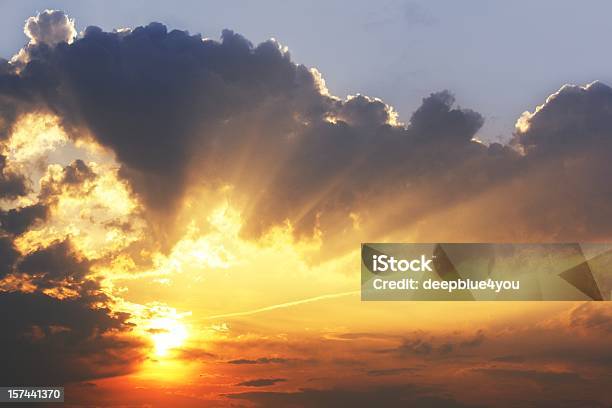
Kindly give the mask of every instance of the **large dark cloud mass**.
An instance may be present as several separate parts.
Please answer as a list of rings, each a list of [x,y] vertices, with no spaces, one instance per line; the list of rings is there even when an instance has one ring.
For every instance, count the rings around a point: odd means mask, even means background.
[[[61,386],[68,382],[123,374],[132,370],[134,364],[143,358],[139,350],[141,344],[130,338],[119,339],[115,334],[125,331],[125,316],[111,317],[107,309],[92,309],[87,299],[59,299],[38,293],[31,294],[18,292],[0,294],[0,306],[5,312],[1,314],[0,319],[3,329],[0,333],[1,362],[4,369],[0,371],[0,383],[7,385],[38,385],[45,386],[54,385]],[[19,310],[18,314],[7,313]]]
[[[68,189],[78,189],[97,176],[83,161],[77,160],[58,170],[55,177],[41,179],[37,203],[0,211],[0,311],[0,324],[3,328],[0,333],[0,385],[62,385],[68,382],[124,374],[131,371],[142,359],[147,346],[130,334],[132,325],[127,322],[129,315],[111,311],[112,301],[103,291],[100,283],[91,270],[93,263],[76,249],[69,238],[54,241],[25,253],[17,248],[16,240],[39,223],[45,221],[62,192]],[[12,173],[4,173],[20,181],[12,191],[3,190],[2,197],[11,199],[28,193],[24,176],[20,178]]]
[[[25,194],[27,190],[24,177],[6,169],[6,158],[0,154],[0,198],[14,198]]]
[[[595,144],[608,148],[612,140],[609,133],[612,129],[612,89],[600,82],[595,82],[585,87],[566,85],[547,99],[545,103],[536,109],[535,113],[526,113],[520,118],[515,140],[527,152],[537,152],[543,154],[550,154],[563,152],[567,154],[580,154],[585,150],[591,150]]]
[[[505,185],[509,195],[522,198],[516,208],[507,203],[492,214],[500,226],[517,225],[526,240],[538,235],[560,240],[588,236],[592,227],[596,239],[608,235],[610,189],[601,184],[610,172],[607,157],[610,150],[610,108],[612,89],[598,82],[587,87],[565,86],[532,114],[525,114],[519,121],[512,148],[498,144],[485,145],[472,139],[484,122],[481,114],[454,106],[454,97],[447,91],[430,94],[405,126],[396,122],[396,112],[379,100],[359,95],[342,100],[328,94],[319,73],[292,62],[287,51],[273,40],[255,46],[238,34],[225,29],[219,42],[153,24],[127,31],[107,32],[91,26],[74,42],[32,40],[25,50],[27,64],[0,75],[0,98],[7,107],[4,122],[8,128],[18,113],[32,109],[44,109],[58,114],[74,139],[89,135],[114,151],[122,166],[122,173],[152,212],[174,213],[191,186],[233,185],[245,200],[243,234],[257,237],[272,227],[290,221],[297,235],[311,235],[315,227],[331,235],[350,224],[349,213],[368,213],[382,200],[393,202],[394,211],[376,215],[383,225],[408,225],[440,210],[473,200],[487,191]],[[68,20],[41,16],[38,23],[46,32],[66,34]],[[555,221],[563,218],[566,224],[561,228]],[[48,29],[57,20],[58,30]]]
[[[6,231],[6,232],[18,235],[24,232],[34,223],[38,220],[43,220],[46,218],[48,209],[44,204],[34,204],[32,205],[6,211],[0,212],[0,227]]]
[[[151,210],[173,212],[190,184],[230,183],[247,197],[245,234],[258,235],[288,219],[298,233],[311,234],[315,225],[327,228],[348,220],[348,213],[364,207],[375,193],[405,192],[407,185],[426,186],[434,176],[438,186],[426,189],[431,195],[443,188],[450,200],[477,191],[496,179],[505,165],[495,165],[515,152],[497,145],[488,147],[471,140],[484,121],[477,112],[454,107],[454,97],[446,91],[430,95],[415,113],[408,127],[396,123],[396,113],[381,101],[360,95],[343,100],[328,95],[318,73],[291,61],[288,52],[273,40],[255,46],[235,32],[225,30],[219,43],[154,23],[134,30],[110,33],[91,26],[73,44],[41,42],[27,46],[27,63],[20,72],[0,77],[0,90],[7,88],[7,98],[20,99],[13,111],[24,111],[27,104],[57,113],[74,138],[90,133],[102,144],[113,149],[122,165],[122,173]],[[412,208],[415,217],[425,206]],[[486,180],[473,172],[486,172]]]
[[[100,289],[99,283],[90,276],[90,263],[80,258],[72,248],[69,241],[58,242],[22,257],[11,244],[9,240],[3,239],[0,243],[0,255],[2,263],[0,278],[11,272],[17,273],[31,288],[18,287],[13,291],[0,292],[0,323],[4,329],[0,333],[0,362],[5,369],[0,370],[0,383],[16,385],[62,385],[69,382],[128,373],[143,357],[143,344],[135,338],[127,336],[132,328],[126,321],[130,315],[122,313],[112,313],[108,306],[110,300]]]

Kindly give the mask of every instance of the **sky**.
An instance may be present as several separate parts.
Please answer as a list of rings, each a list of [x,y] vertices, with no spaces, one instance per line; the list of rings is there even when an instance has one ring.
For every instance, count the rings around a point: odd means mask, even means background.
[[[611,72],[603,46],[605,6],[592,4],[585,16],[574,7],[458,2],[311,5],[195,4],[171,8],[153,3],[13,3],[2,3],[0,82],[0,309],[14,311],[0,315],[0,362],[0,384],[65,385],[67,406],[345,406],[402,405],[438,407],[524,406],[609,407],[612,308],[606,302],[360,302],[360,242],[610,242],[612,238],[612,162],[612,90],[605,74]]]
[[[526,109],[534,106],[565,83],[583,85],[596,80],[611,82],[612,56],[605,52],[611,32],[607,18],[612,11],[612,5],[605,1],[589,1],[578,6],[575,2],[555,0],[498,2],[467,0],[459,2],[439,1],[346,1],[290,3],[279,1],[252,2],[246,1],[224,2],[184,1],[178,6],[162,1],[29,1],[1,3],[0,23],[6,27],[20,26],[32,13],[48,8],[65,10],[76,22],[78,31],[94,24],[108,30],[124,27],[132,27],[158,21],[175,28],[217,39],[223,29],[228,28],[242,34],[256,44],[273,37],[288,47],[295,61],[319,69],[324,75],[333,94],[341,97],[359,93],[381,98],[396,108],[405,122],[428,93],[449,89],[455,93],[460,104],[475,109],[485,117],[485,124],[478,136],[485,140],[507,140],[511,137],[516,119]],[[18,30],[6,30],[0,41],[0,55],[11,55],[21,47],[27,38]]]

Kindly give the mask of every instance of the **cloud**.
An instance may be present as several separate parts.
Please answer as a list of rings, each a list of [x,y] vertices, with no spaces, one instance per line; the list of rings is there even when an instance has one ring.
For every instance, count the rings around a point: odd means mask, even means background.
[[[118,169],[111,164],[75,160],[64,166],[53,163],[41,167],[43,172],[38,181],[38,190],[29,192],[28,198],[38,200],[37,204],[47,208],[46,218],[33,220],[28,229],[15,238],[16,246],[24,253],[31,252],[41,247],[46,247],[55,242],[69,239],[76,251],[91,260],[114,256],[137,240],[143,240],[143,231],[145,223],[140,216],[140,205],[131,193],[128,185],[117,176]]]
[[[413,406],[444,407],[467,407],[472,405],[462,404],[448,397],[434,395],[428,389],[421,389],[410,384],[405,385],[374,388],[365,390],[361,389],[304,389],[293,392],[260,392],[238,393],[225,395],[229,398],[250,401],[258,406],[275,407],[297,406],[304,407],[334,407],[343,406],[360,407],[383,406]]]
[[[399,347],[395,350],[401,354],[408,354],[427,355],[431,353],[433,349],[433,347],[431,343],[427,341],[420,339],[416,339],[412,340],[407,340]]]
[[[505,318],[483,323],[482,327],[458,331],[454,328],[432,325],[428,331],[383,333],[351,332],[322,334],[316,331],[306,333],[289,331],[282,339],[271,339],[266,331],[250,327],[245,331],[235,328],[222,337],[208,342],[207,349],[218,355],[233,356],[237,364],[220,363],[218,370],[230,380],[238,376],[247,378],[268,378],[261,373],[270,374],[273,369],[275,378],[291,378],[286,386],[297,387],[306,383],[325,402],[337,388],[367,402],[370,396],[359,393],[385,387],[414,387],[414,394],[402,394],[401,405],[428,406],[425,402],[419,405],[420,397],[430,395],[443,396],[465,404],[481,404],[485,406],[538,406],[549,400],[565,400],[568,407],[582,406],[579,402],[590,399],[605,407],[608,401],[607,384],[610,361],[609,334],[601,329],[571,326],[570,315],[583,304],[606,307],[605,301],[560,305],[546,311],[530,308],[530,317],[521,312],[513,315],[516,320]],[[283,387],[271,394],[236,393],[263,406],[303,406],[301,390]],[[286,359],[309,357],[316,358],[318,364],[293,366],[282,364],[257,364],[257,358],[241,358],[247,349],[251,355],[265,355],[272,348]],[[491,305],[494,313],[499,314],[504,307]],[[444,352],[446,345],[453,347],[450,351]],[[440,378],[453,379],[439,383]]]
[[[42,178],[40,182],[41,186],[39,194],[40,199],[44,201],[53,200],[54,196],[60,195],[64,189],[69,189],[76,190],[88,181],[94,181],[97,175],[86,163],[78,159],[68,165],[58,169],[52,168],[45,177]]]
[[[403,367],[401,368],[380,369],[376,370],[368,370],[367,373],[368,376],[380,377],[381,376],[392,376],[404,374],[409,373],[413,373],[419,369],[412,367]]]
[[[505,356],[501,356],[493,358],[492,361],[510,363],[521,363],[525,362],[525,358],[523,356],[517,355],[503,355]]]
[[[231,360],[226,363],[230,364],[239,365],[247,364],[251,365],[256,364],[273,364],[271,363],[281,364],[289,362],[291,360],[284,358],[277,358],[273,357],[271,358],[263,357],[254,360],[248,359],[241,359]]]
[[[25,256],[21,259],[17,266],[18,271],[36,277],[35,281],[40,285],[48,287],[53,287],[64,282],[69,284],[74,283],[80,284],[89,272],[90,264],[88,260],[84,259],[74,251],[69,240],[56,242],[47,247],[40,249]]]
[[[59,44],[64,43],[72,43],[77,35],[74,20],[69,18],[64,12],[57,10],[45,10],[35,16],[29,17],[26,21],[23,31],[30,41],[15,55],[10,59],[11,65],[5,66],[6,71],[13,73],[21,71],[30,61],[35,55],[47,53],[50,47],[54,47]]]
[[[565,85],[546,99],[545,103],[537,107],[534,112],[524,112],[517,122],[514,142],[527,152],[546,154],[562,152],[579,152],[585,149],[590,149],[595,144],[610,145],[609,131],[612,127],[612,89],[603,83],[596,81],[585,86]]]
[[[4,311],[11,310],[16,314],[2,313],[0,319],[3,329],[0,333],[0,356],[5,368],[0,373],[0,383],[19,385],[52,385],[61,386],[68,382],[125,374],[133,370],[136,364],[143,360],[142,349],[143,345],[135,338],[125,336],[130,328],[125,322],[126,316],[110,316],[107,309],[93,309],[85,299],[65,299],[61,300],[39,293],[12,293],[0,293],[0,306]]]
[[[612,334],[612,309],[606,305],[605,305],[588,302],[580,305],[574,309],[572,311],[570,315],[570,327],[578,329],[603,332],[603,333]]]
[[[447,355],[455,351],[480,347],[486,339],[483,330],[478,330],[476,334],[472,337],[459,334],[447,335],[442,340],[431,335],[426,339],[427,335],[420,333],[413,336],[401,339],[401,343],[398,347],[390,349],[384,349],[380,352],[387,353],[396,353],[402,356],[418,355],[423,356],[427,356],[435,352],[441,355]]]
[[[419,138],[427,139],[438,142],[460,143],[461,142],[468,143],[484,123],[483,117],[475,111],[452,108],[455,101],[454,95],[447,91],[437,93],[433,94],[429,97],[424,99],[422,104],[414,113],[410,121],[411,126],[410,130],[416,134]]]
[[[45,220],[48,214],[48,207],[43,204],[40,203],[18,208],[14,208],[7,211],[0,211],[0,225],[3,230],[11,234],[19,235],[26,231],[36,223],[36,222]]]
[[[480,346],[485,340],[485,336],[483,331],[479,330],[473,338],[462,341],[458,344],[462,347],[466,347],[471,348]]]
[[[483,240],[556,240],[603,239],[610,235],[610,196],[605,179],[612,169],[609,165],[612,89],[597,82],[585,87],[565,86],[534,111],[521,116],[511,145],[479,143],[475,138],[484,121],[478,112],[457,106],[449,90],[429,94],[406,124],[398,123],[395,111],[383,101],[360,94],[343,99],[330,95],[319,72],[293,62],[287,49],[272,39],[255,46],[240,35],[226,29],[218,42],[153,23],[122,32],[108,32],[89,26],[81,37],[69,44],[31,45],[31,61],[18,73],[0,75],[0,94],[15,113],[30,109],[46,109],[58,115],[66,132],[75,140],[91,137],[114,152],[121,165],[120,175],[127,180],[151,214],[174,217],[198,191],[231,185],[232,201],[240,208],[243,237],[258,238],[275,227],[289,225],[295,237],[319,237],[335,254],[353,242],[340,236],[369,238],[408,231],[425,241],[436,236],[479,237]],[[455,222],[451,211],[457,208],[465,215]],[[391,204],[379,209],[381,201]],[[500,197],[513,197],[512,203]]]
[[[258,239],[277,226],[290,228],[295,238],[318,238],[334,257],[355,246],[363,237],[423,241],[545,241],[606,240],[612,233],[610,141],[612,90],[601,82],[584,87],[566,86],[519,120],[512,145],[484,144],[476,140],[484,121],[481,114],[458,105],[449,90],[428,94],[406,124],[399,123],[394,109],[380,99],[362,95],[340,98],[330,95],[319,72],[294,62],[286,48],[272,40],[255,45],[233,31],[225,30],[218,41],[167,28],[159,22],[116,33],[90,26],[76,39],[73,22],[60,12],[45,12],[29,21],[30,42],[18,58],[0,65],[0,140],[5,148],[0,156],[0,197],[11,202],[1,213],[0,268],[2,310],[23,310],[24,321],[8,323],[0,352],[12,366],[23,362],[22,380],[44,381],[43,374],[31,369],[34,359],[55,351],[59,359],[55,380],[73,381],[129,372],[142,357],[143,346],[131,336],[128,316],[117,314],[90,268],[123,259],[131,244],[145,258],[162,246],[163,236],[134,233],[121,242],[142,215],[151,230],[174,228],[174,217],[199,201],[200,190],[223,191],[239,209],[243,237]],[[525,335],[525,362],[510,358],[513,348],[482,330],[472,335],[423,336],[350,333],[333,338],[343,344],[386,343],[382,358],[406,357],[436,362],[475,359],[479,352],[500,365],[519,364],[526,375],[542,380],[565,378],[563,373],[533,373],[526,361],[588,362],[601,371],[595,360],[608,356],[594,339],[572,338],[569,347],[533,345]],[[73,146],[89,143],[108,150],[121,168],[116,171],[83,159],[21,173],[6,146],[16,131],[16,121],[27,115],[55,117]],[[242,393],[230,397],[267,405],[366,405],[377,402],[443,405],[457,403],[408,387],[400,388],[302,390],[291,393]],[[610,333],[607,310],[587,306],[573,310],[567,324],[581,333]],[[246,370],[270,363],[277,370],[292,357],[242,358],[240,353],[227,363]],[[400,377],[403,369],[358,370],[372,377]],[[184,350],[183,357],[203,360],[215,357],[206,350]],[[336,353],[331,364],[369,364]],[[321,368],[325,351],[311,350]],[[271,381],[273,385],[282,378],[261,378],[240,383]],[[495,371],[493,375],[511,377],[507,371]],[[269,355],[261,348],[256,355]]]
[[[31,45],[40,44],[44,44],[52,46],[62,42],[71,43],[77,35],[75,27],[74,21],[61,11],[55,10],[45,10],[36,16],[30,17],[25,22],[24,32],[29,39]]]
[[[70,382],[125,374],[132,371],[143,360],[147,345],[140,339],[131,335],[132,325],[127,322],[130,314],[111,311],[112,301],[101,289],[98,279],[91,276],[91,262],[75,250],[69,240],[57,241],[26,254],[19,253],[10,237],[2,237],[0,241],[0,309],[14,313],[3,313],[0,322],[4,329],[0,333],[0,358],[5,368],[0,375],[0,383],[20,385],[62,385],[66,382]]]
[[[215,354],[202,349],[196,348],[181,348],[177,350],[179,358],[190,361],[195,360],[207,361],[218,357]]]
[[[232,184],[243,207],[243,235],[257,238],[272,228],[289,221],[297,236],[311,236],[317,228],[330,232],[350,224],[349,213],[370,209],[374,195],[402,197],[409,185],[425,191],[407,212],[415,217],[436,207],[422,202],[443,188],[449,202],[486,187],[499,176],[494,161],[513,154],[511,149],[485,146],[471,140],[484,121],[479,113],[454,106],[454,97],[447,91],[431,94],[414,114],[408,126],[399,123],[393,108],[376,98],[359,95],[342,100],[329,94],[318,72],[292,62],[288,51],[272,39],[256,46],[232,31],[224,30],[220,41],[207,40],[178,30],[168,32],[163,24],[154,23],[125,32],[105,32],[93,26],[71,44],[52,47],[32,46],[31,62],[10,79],[35,94],[28,99],[39,101],[59,115],[66,131],[74,138],[92,135],[99,143],[113,150],[122,166],[121,174],[153,213],[175,214],[193,184],[208,186]],[[472,177],[475,171],[488,173],[486,180]],[[443,182],[451,167],[456,175]],[[437,178],[437,189],[429,182]]]
[[[23,293],[20,286],[0,286],[0,306],[4,311],[11,310],[15,313],[2,313],[0,323],[4,328],[0,334],[0,357],[5,368],[0,375],[0,383],[20,385],[63,385],[64,383],[125,374],[131,372],[143,360],[147,345],[137,337],[131,335],[132,325],[126,322],[130,314],[111,311],[111,298],[101,290],[98,280],[91,277],[90,262],[75,251],[69,241],[57,242],[22,256],[7,238],[0,241],[0,256],[3,268],[1,278],[11,274],[27,285]]]
[[[280,382],[286,382],[287,380],[288,379],[280,378],[274,378],[266,379],[268,378],[264,379],[257,379],[245,381],[240,383],[236,384],[237,386],[258,387],[262,387],[271,386],[276,384]]]
[[[12,239],[5,237],[0,237],[0,279],[4,278],[9,273],[13,272],[13,267],[15,263],[19,257],[19,253],[14,247]]]
[[[477,368],[472,370],[495,378],[508,379],[520,379],[526,381],[532,381],[538,384],[548,386],[558,386],[565,383],[577,384],[585,381],[580,374],[574,372],[560,371],[532,370],[520,369],[498,368]]]
[[[166,27],[158,22],[144,27],[139,27],[126,34],[102,32],[98,27],[88,27],[84,36],[69,47],[55,48],[56,68],[60,74],[57,80],[66,86],[69,94],[50,99],[50,104],[61,110],[65,120],[73,126],[84,127],[93,133],[100,143],[113,149],[124,166],[122,174],[132,181],[135,188],[153,209],[171,209],[184,192],[188,168],[198,146],[209,147],[207,141],[218,127],[230,120],[235,120],[257,100],[280,97],[296,85],[296,66],[292,64],[276,43],[269,41],[254,49],[246,39],[230,31],[224,31],[221,43],[207,41],[180,31],[167,32]],[[146,75],[132,75],[146,71]]]
[[[360,94],[355,96],[349,96],[344,104],[338,104],[339,108],[336,113],[334,120],[340,120],[352,126],[361,127],[372,127],[375,131],[377,127],[388,124],[395,124],[397,120],[397,115],[392,108],[379,99],[365,96]]]
[[[513,144],[524,153],[525,174],[521,176],[523,186],[515,189],[517,209],[523,220],[519,220],[525,227],[538,232],[546,232],[556,240],[604,240],[610,237],[612,213],[608,204],[612,197],[612,189],[607,187],[606,179],[612,168],[608,158],[612,149],[612,139],[609,134],[612,129],[612,88],[600,82],[595,82],[586,86],[565,85],[532,112],[525,112],[517,123]]]
[[[77,159],[69,165],[64,168],[64,173],[63,182],[70,184],[79,184],[85,182],[83,181],[94,179],[96,175],[95,174],[90,167],[85,164],[82,160]]]
[[[0,198],[6,198],[13,199],[19,196],[26,195],[27,189],[24,176],[11,171],[11,170],[6,169],[6,157],[0,154]]]

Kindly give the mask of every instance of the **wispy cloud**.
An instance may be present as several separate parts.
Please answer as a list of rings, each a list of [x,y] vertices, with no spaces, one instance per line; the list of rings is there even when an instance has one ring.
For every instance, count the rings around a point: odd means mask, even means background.
[[[247,316],[270,311],[292,307],[315,302],[360,294],[360,291],[351,291],[345,292],[324,295],[288,302],[240,312],[235,312],[210,316],[206,317],[205,320],[209,320],[229,318],[236,317]]]

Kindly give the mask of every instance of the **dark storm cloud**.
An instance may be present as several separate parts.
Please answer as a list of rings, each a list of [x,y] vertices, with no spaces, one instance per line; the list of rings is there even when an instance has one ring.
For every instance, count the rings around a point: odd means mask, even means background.
[[[112,313],[107,306],[111,300],[102,292],[98,281],[91,276],[91,263],[74,248],[68,239],[57,241],[24,254],[17,251],[13,242],[16,236],[30,229],[38,221],[46,218],[56,196],[66,189],[76,188],[97,177],[84,162],[77,160],[62,169],[55,178],[43,180],[38,203],[23,207],[0,211],[0,223],[5,236],[0,237],[0,279],[9,278],[9,286],[3,286],[0,295],[0,309],[4,311],[0,317],[0,324],[3,328],[0,332],[0,384],[25,385],[63,385],[68,382],[118,375],[131,372],[142,359],[146,346],[130,334],[131,326],[126,321],[130,315],[123,313]]]
[[[33,252],[25,256],[18,264],[17,269],[21,272],[33,276],[37,276],[36,280],[39,284],[47,286],[53,286],[59,282],[63,281],[76,282],[82,282],[85,277],[89,272],[90,262],[80,257],[74,250],[71,245],[69,240],[64,240]]]
[[[363,95],[357,95],[348,99],[346,103],[338,104],[339,108],[336,114],[337,119],[341,120],[352,126],[364,127],[371,127],[375,128],[387,124],[392,119],[392,115],[387,105],[379,99],[373,99]]]
[[[101,143],[112,148],[124,165],[123,172],[151,207],[166,209],[179,199],[185,187],[186,171],[196,147],[207,144],[212,128],[271,98],[288,99],[288,93],[296,92],[296,67],[274,42],[267,42],[255,48],[244,38],[230,31],[224,31],[221,44],[179,31],[167,32],[166,27],[156,22],[146,27],[139,27],[127,34],[106,33],[95,27],[88,28],[83,37],[70,46],[60,45],[50,55],[44,54],[29,65],[40,62],[40,70],[65,86],[61,93],[57,89],[47,97],[49,104],[61,112],[68,126],[83,126],[92,131]]]
[[[95,179],[95,173],[81,160],[76,160],[64,168],[64,174],[63,181],[68,184],[78,184],[82,183],[87,180]]]
[[[37,204],[0,212],[1,227],[6,235],[0,238],[0,279],[9,277],[9,286],[3,286],[0,295],[0,310],[15,312],[1,314],[0,321],[3,328],[0,334],[0,363],[3,369],[0,375],[0,384],[27,385],[62,385],[67,382],[124,374],[132,371],[141,360],[146,346],[130,334],[131,325],[126,322],[129,316],[124,313],[112,313],[108,305],[112,302],[101,290],[98,280],[91,276],[91,262],[74,248],[69,239],[56,241],[23,254],[16,250],[13,239],[47,217],[57,195],[66,189],[78,188],[96,176],[84,162],[77,160],[61,169],[55,177],[42,180]],[[27,293],[19,292],[27,288]]]
[[[255,46],[238,34],[225,29],[220,42],[202,39],[177,30],[169,32],[162,24],[153,23],[127,32],[106,32],[90,26],[81,37],[69,45],[64,42],[28,46],[29,63],[18,76],[9,76],[21,88],[37,90],[36,99],[44,100],[50,110],[60,115],[66,129],[76,138],[82,130],[89,132],[101,143],[113,149],[123,166],[121,173],[150,208],[156,211],[172,212],[194,178],[199,184],[232,183],[249,199],[245,215],[245,235],[256,236],[289,219],[298,234],[311,234],[316,224],[327,230],[347,221],[349,212],[364,207],[373,194],[406,191],[406,185],[420,186],[439,176],[439,186],[450,201],[486,187],[506,170],[505,159],[516,154],[498,145],[489,147],[471,140],[484,121],[477,112],[455,107],[453,96],[447,91],[431,94],[414,114],[408,127],[395,123],[396,113],[382,101],[361,95],[341,100],[327,94],[318,74],[292,62],[288,54],[273,40]],[[413,210],[413,217],[429,209],[424,206]],[[486,177],[473,177],[474,171],[486,172]]]
[[[0,197],[12,199],[25,194],[27,190],[25,184],[24,178],[16,175],[10,174],[7,175],[3,174],[0,177]]]
[[[27,230],[38,221],[43,221],[47,218],[48,212],[48,207],[44,204],[39,203],[28,206],[19,208],[11,209],[7,211],[0,211],[0,227],[5,231],[11,234],[17,235],[21,234]]]
[[[437,142],[446,141],[453,143],[468,143],[484,123],[484,119],[479,113],[469,110],[452,108],[455,102],[454,96],[447,91],[432,94],[429,98],[424,99],[422,105],[413,114],[410,122],[411,126],[410,129],[417,137],[422,138],[430,139]]]
[[[561,240],[594,239],[609,237],[612,227],[612,189],[606,181],[611,171],[612,89],[598,82],[587,87],[565,86],[532,114],[523,114],[511,146],[497,144],[485,145],[473,140],[483,123],[483,116],[472,110],[459,107],[448,90],[428,95],[406,125],[397,123],[395,111],[379,99],[359,95],[342,100],[328,94],[319,73],[292,62],[289,54],[274,40],[255,45],[232,31],[224,30],[220,41],[207,40],[156,23],[126,31],[108,32],[89,26],[81,37],[69,44],[69,35],[27,45],[27,63],[18,73],[6,68],[0,78],[0,102],[7,106],[3,127],[9,132],[13,118],[20,112],[45,109],[59,115],[66,130],[75,139],[87,134],[114,151],[122,166],[121,173],[151,211],[166,215],[175,213],[189,189],[232,184],[242,211],[243,236],[258,237],[273,227],[289,221],[297,236],[311,236],[316,228],[329,238],[352,227],[355,213],[371,222],[364,233],[373,235],[431,222],[422,234],[425,238],[444,228],[464,237]],[[434,216],[462,205],[470,216],[461,217],[462,226]],[[58,33],[65,33],[67,19],[55,17]],[[392,205],[377,213],[381,200]]]
[[[74,189],[82,186],[85,182],[95,180],[98,175],[86,164],[82,160],[78,159],[68,165],[64,166],[59,177],[49,178],[45,178],[41,180],[41,186],[39,194],[39,198],[43,201],[53,201],[54,197],[62,193],[63,189]]]
[[[612,188],[608,182],[609,176],[612,172],[612,163],[609,159],[612,152],[612,89],[598,81],[584,87],[567,85],[551,96],[532,113],[523,114],[518,123],[513,143],[525,152],[524,162],[525,173],[518,186],[508,193],[515,195],[513,212],[520,214],[521,219],[515,220],[528,230],[547,233],[550,239],[571,241],[586,240],[606,240],[612,236]]]
[[[267,379],[269,378],[266,378],[262,379],[257,379],[245,381],[240,383],[236,384],[237,386],[256,387],[262,387],[271,386],[276,384],[280,382],[286,382],[287,380],[288,379],[280,378],[275,378]]]
[[[132,371],[143,358],[144,343],[134,337],[130,337],[131,325],[126,322],[129,317],[127,313],[112,313],[108,306],[110,300],[100,289],[99,283],[90,276],[90,262],[76,253],[68,240],[54,243],[26,255],[18,254],[9,238],[1,238],[0,243],[1,278],[12,272],[35,286],[26,293],[15,291],[0,292],[0,309],[6,312],[0,315],[0,323],[3,328],[0,332],[0,361],[3,368],[0,372],[0,384],[25,385],[62,385],[67,382],[124,374]],[[66,292],[71,294],[69,298],[56,297]],[[44,294],[41,290],[49,290],[55,297]]]
[[[117,332],[124,332],[129,328],[125,322],[126,316],[111,317],[106,309],[92,309],[88,302],[81,299],[56,299],[40,293],[13,293],[0,293],[0,321],[3,328],[0,332],[0,360],[3,368],[0,372],[0,384],[9,385],[51,385],[62,386],[67,382],[124,374],[132,370],[135,363],[141,361],[142,357],[139,351],[142,345],[133,339],[117,337]]]
[[[7,237],[0,237],[0,279],[4,278],[8,274],[13,272],[13,268],[15,263],[19,257],[19,252],[15,248],[13,244],[13,240]]]
[[[528,128],[517,129],[514,142],[518,144],[528,152],[547,154],[563,152],[569,153],[580,152],[586,149],[591,149],[595,146],[606,146],[609,150],[612,140],[610,133],[612,126],[612,89],[601,82],[595,82],[585,87],[570,85],[565,85],[557,92],[549,97],[544,104],[537,108],[535,114],[524,114],[518,122],[526,124]]]
[[[17,174],[6,169],[6,157],[0,154],[0,198],[5,198],[12,199],[26,194],[27,190],[24,176]],[[0,120],[0,131],[1,133],[2,124]]]

